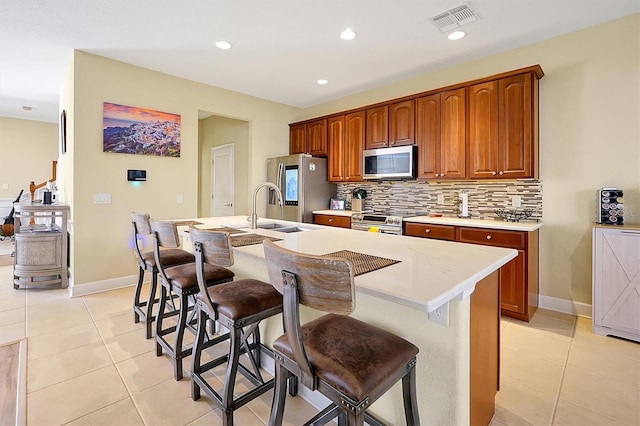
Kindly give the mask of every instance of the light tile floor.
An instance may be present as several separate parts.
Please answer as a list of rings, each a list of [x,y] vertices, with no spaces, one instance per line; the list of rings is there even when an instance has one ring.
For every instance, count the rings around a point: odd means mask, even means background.
[[[189,380],[173,381],[170,362],[165,357],[155,357],[154,340],[145,340],[143,326],[134,323],[131,308],[133,287],[70,299],[67,290],[55,289],[13,290],[11,279],[12,267],[0,267],[0,344],[28,337],[27,417],[29,425],[188,425],[221,424],[220,410],[205,395],[197,402],[191,401]],[[591,334],[591,320],[540,309],[529,323],[502,318],[501,390],[498,394],[496,412],[492,425],[640,425],[640,344]],[[235,412],[237,425],[264,425],[268,420],[271,392]],[[286,425],[299,425],[315,413],[315,409],[300,398],[290,398],[287,403]],[[219,381],[224,371],[218,367],[213,377]]]

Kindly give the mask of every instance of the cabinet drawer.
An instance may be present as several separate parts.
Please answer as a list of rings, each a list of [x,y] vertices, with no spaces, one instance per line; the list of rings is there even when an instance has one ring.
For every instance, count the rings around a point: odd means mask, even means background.
[[[405,225],[405,235],[444,240],[453,241],[455,238],[455,226],[415,223],[407,222]]]
[[[460,227],[458,229],[457,241],[462,242],[495,246],[518,249],[524,249],[526,244],[526,232],[522,231],[512,231],[478,228]]]
[[[314,217],[314,223],[317,224],[337,227],[346,228],[351,228],[351,218],[347,216],[327,215],[320,214],[316,214]]]

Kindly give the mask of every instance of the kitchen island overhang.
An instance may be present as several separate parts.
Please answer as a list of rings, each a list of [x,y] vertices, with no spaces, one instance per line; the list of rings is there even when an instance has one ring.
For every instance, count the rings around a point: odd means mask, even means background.
[[[388,330],[410,341],[420,348],[417,365],[418,399],[423,424],[470,424],[470,346],[471,299],[477,284],[492,279],[497,287],[497,270],[518,255],[515,250],[364,232],[307,224],[296,224],[260,218],[259,224],[275,222],[298,226],[309,230],[287,234],[267,229],[248,230],[246,216],[197,218],[200,228],[230,227],[279,239],[276,243],[291,250],[318,255],[347,250],[400,261],[395,264],[360,275],[355,278],[357,296],[354,317]],[[238,279],[253,278],[269,282],[262,243],[234,248],[235,265],[231,268]],[[372,412],[391,424],[404,424],[401,386],[397,385],[370,408]],[[268,347],[282,332],[282,321],[279,316],[264,322],[261,327],[264,342]],[[304,322],[317,318],[320,312],[302,309],[301,315]],[[322,404],[317,395],[303,390],[300,394],[313,403]],[[499,318],[499,300],[495,300],[495,317]],[[443,314],[447,318],[443,326]]]

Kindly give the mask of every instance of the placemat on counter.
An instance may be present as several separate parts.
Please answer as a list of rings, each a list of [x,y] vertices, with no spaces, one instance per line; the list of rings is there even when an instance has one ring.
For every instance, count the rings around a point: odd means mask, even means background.
[[[279,238],[270,237],[257,234],[245,234],[243,235],[231,236],[231,242],[233,247],[240,247],[250,245],[259,244],[263,242],[263,240],[278,241],[283,240]]]
[[[400,262],[399,260],[395,260],[346,250],[341,250],[341,251],[325,254],[321,257],[337,257],[349,259],[354,263],[354,275],[357,276],[383,268]]]
[[[191,220],[184,220],[182,221],[174,221],[175,225],[178,226],[200,225],[203,224],[203,223]]]
[[[226,232],[230,234],[243,233],[247,232],[245,231],[240,229],[227,227],[219,227],[215,228],[207,228],[202,230],[225,232]]]

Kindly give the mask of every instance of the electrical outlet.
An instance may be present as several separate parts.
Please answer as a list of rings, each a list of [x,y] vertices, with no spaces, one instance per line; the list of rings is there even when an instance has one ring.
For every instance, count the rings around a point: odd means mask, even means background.
[[[517,207],[521,207],[521,196],[519,195],[513,195],[512,198],[512,207],[517,208]]]
[[[437,197],[437,204],[441,204],[440,205],[444,204],[444,195],[442,194],[438,194]]]
[[[9,185],[7,183],[3,183],[2,185],[2,189],[4,190],[8,190],[9,189]]]

